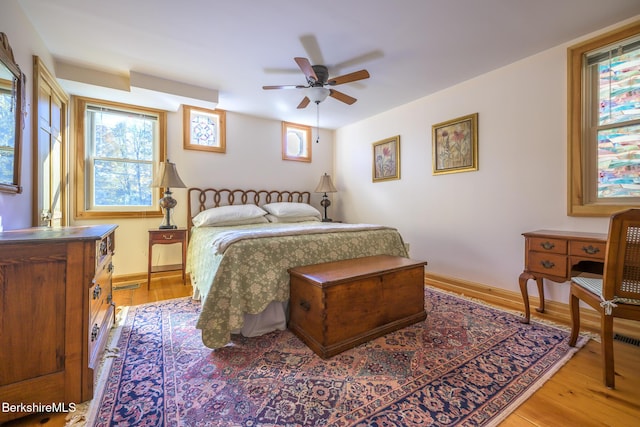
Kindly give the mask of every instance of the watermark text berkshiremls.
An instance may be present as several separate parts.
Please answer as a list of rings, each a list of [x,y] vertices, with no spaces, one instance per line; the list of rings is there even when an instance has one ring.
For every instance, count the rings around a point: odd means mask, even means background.
[[[14,404],[7,402],[1,402],[0,407],[0,411],[3,413],[26,413],[47,412],[51,413],[70,412],[76,412],[76,403],[53,402],[51,403],[20,403]]]

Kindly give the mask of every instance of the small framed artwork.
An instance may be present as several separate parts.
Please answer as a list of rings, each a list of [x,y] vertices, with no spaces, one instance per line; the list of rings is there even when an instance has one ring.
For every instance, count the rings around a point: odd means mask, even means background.
[[[217,109],[214,110],[191,106],[183,105],[183,133],[184,149],[224,153],[226,152],[226,138],[225,111]]]
[[[393,137],[373,143],[373,157],[372,178],[373,182],[400,179],[400,136],[398,135]]]
[[[432,151],[433,175],[472,171],[478,170],[478,113],[474,113],[469,115],[433,125],[432,130]]]
[[[312,162],[311,136],[311,127],[287,122],[282,122],[282,159],[304,162]]]

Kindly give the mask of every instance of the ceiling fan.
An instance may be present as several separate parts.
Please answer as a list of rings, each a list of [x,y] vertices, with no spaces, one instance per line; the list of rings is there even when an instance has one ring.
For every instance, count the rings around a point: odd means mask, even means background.
[[[297,107],[299,109],[305,108],[312,101],[317,104],[325,100],[328,95],[349,105],[356,103],[356,99],[342,92],[327,87],[353,82],[369,78],[370,76],[367,70],[361,70],[336,77],[329,78],[328,68],[324,65],[311,65],[310,61],[306,58],[300,57],[295,57],[294,59],[300,69],[304,74],[307,81],[307,85],[289,85],[263,86],[264,90],[279,89],[308,89],[306,95]]]

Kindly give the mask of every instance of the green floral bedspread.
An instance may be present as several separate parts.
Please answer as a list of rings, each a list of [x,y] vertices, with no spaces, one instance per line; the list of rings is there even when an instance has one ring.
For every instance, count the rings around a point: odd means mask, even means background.
[[[202,310],[196,327],[202,330],[202,342],[209,348],[220,348],[230,342],[230,332],[242,327],[244,313],[256,314],[264,310],[271,301],[285,301],[289,299],[289,268],[331,261],[383,254],[408,257],[402,238],[397,230],[389,228],[359,231],[347,231],[316,234],[257,238],[235,242],[222,254],[213,253],[213,241],[217,233],[228,230],[233,227],[201,227],[193,229],[188,248],[187,270],[194,285],[194,297],[202,300]],[[275,223],[268,226],[286,227],[288,225]],[[265,227],[261,224],[248,227]]]

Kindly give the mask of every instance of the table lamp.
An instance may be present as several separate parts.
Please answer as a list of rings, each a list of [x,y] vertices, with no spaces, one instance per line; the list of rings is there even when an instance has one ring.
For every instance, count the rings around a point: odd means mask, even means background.
[[[168,158],[165,162],[161,162],[159,168],[156,180],[152,183],[151,187],[161,187],[165,189],[164,193],[164,197],[159,200],[159,205],[164,211],[165,215],[162,223],[159,228],[162,229],[174,229],[178,228],[175,224],[171,224],[171,211],[177,205],[177,201],[172,197],[171,187],[176,188],[186,188],[186,186],[181,179],[178,174],[175,163],[171,163]]]
[[[337,191],[336,187],[332,184],[331,177],[326,173],[321,176],[321,180],[315,190],[316,193],[324,193],[322,200],[320,204],[324,209],[324,216],[322,220],[324,222],[330,222],[333,220],[327,217],[327,208],[331,205],[331,201],[328,198],[327,193],[332,193]]]

